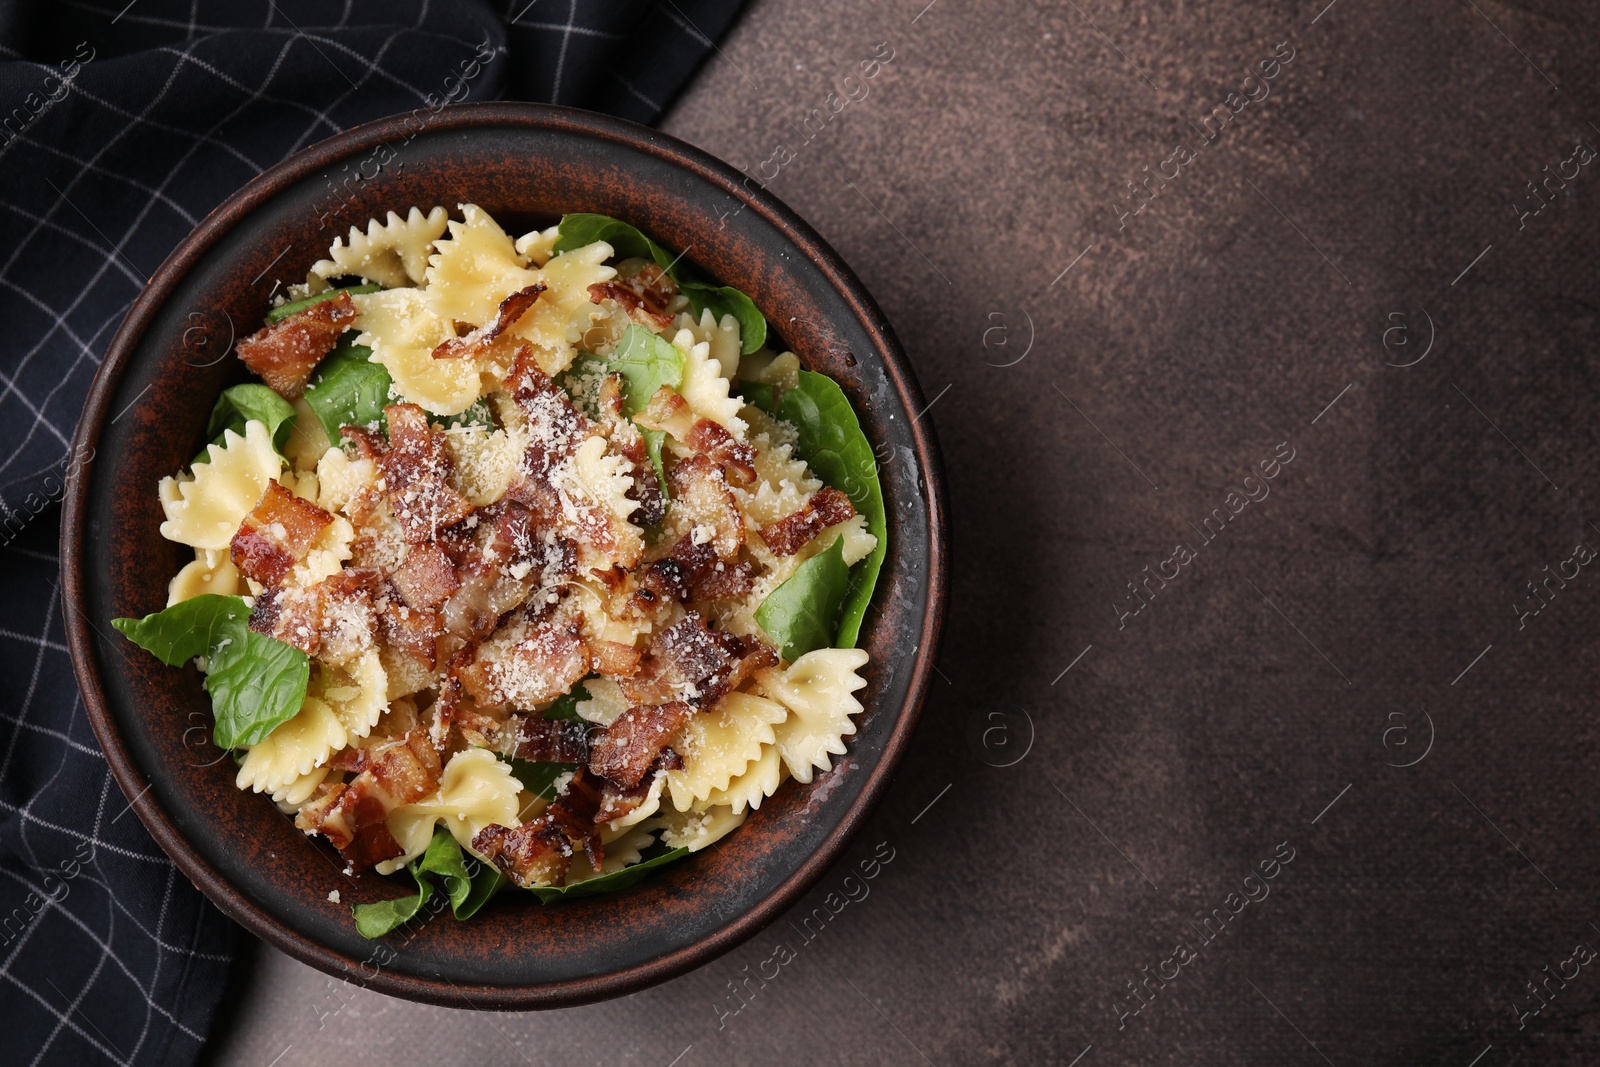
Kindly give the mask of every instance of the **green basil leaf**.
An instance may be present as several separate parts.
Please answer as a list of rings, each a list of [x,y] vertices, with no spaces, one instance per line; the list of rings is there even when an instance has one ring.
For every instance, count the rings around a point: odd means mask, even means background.
[[[225,637],[232,635],[231,624],[242,619],[247,624],[251,611],[241,597],[203,594],[138,619],[121,617],[110,621],[116,630],[167,665],[177,667],[207,653]]]
[[[563,775],[575,771],[580,764],[557,762],[534,761],[513,757],[503,757],[510,765],[513,773],[529,793],[546,800],[553,800],[557,794],[553,784]]]
[[[708,306],[719,321],[726,315],[732,314],[739,324],[742,354],[754,353],[766,344],[768,322],[747,294],[732,286],[721,286],[692,279],[679,279],[680,290],[688,298],[697,318]]]
[[[267,324],[274,324],[315,304],[336,297],[341,292],[347,292],[353,295],[370,293],[380,291],[381,286],[374,284],[364,284],[350,287],[332,289],[295,301],[283,304],[268,311],[265,320]]]
[[[290,403],[264,384],[245,383],[222,390],[209,417],[206,435],[210,443],[223,444],[225,431],[229,429],[242,436],[248,420],[257,420],[265,425],[281,458],[281,451],[292,430],[296,414]],[[192,463],[209,462],[209,450],[203,448]]]
[[[415,861],[407,867],[419,889],[415,895],[371,903],[352,905],[352,911],[358,933],[365,938],[372,939],[386,935],[413,918],[427,902],[433,891],[431,883],[420,875]]]
[[[626,328],[608,368],[622,375],[623,411],[631,417],[644,409],[661,386],[680,386],[683,372],[683,354],[668,341],[635,324]]]
[[[838,625],[835,647],[855,647],[887,549],[886,516],[874,453],[849,402],[839,385],[824,374],[801,370],[797,386],[783,393],[778,413],[798,430],[798,451],[823,482],[847,494],[857,511],[865,515],[868,529],[878,540],[872,553],[852,568],[850,589]]]
[[[340,442],[339,428],[345,425],[370,426],[384,423],[383,408],[390,403],[391,376],[382,365],[370,362],[371,348],[349,342],[352,334],[348,332],[336,347],[316,368],[307,386],[304,399],[318,418],[331,441]]]
[[[220,748],[236,748],[257,744],[279,725],[296,715],[304,702],[309,675],[309,657],[299,649],[248,629],[246,620],[236,620],[229,624],[233,631],[208,652],[205,684],[212,697],[214,720],[213,741]]]
[[[803,562],[790,577],[769,594],[756,611],[755,618],[760,627],[779,645],[783,659],[792,662],[808,652],[833,645],[836,632],[836,620],[850,587],[850,572],[843,560],[843,540],[839,537],[827,550]]]
[[[599,876],[562,887],[534,886],[527,887],[545,903],[574,899],[620,890],[632,886],[652,870],[675,861],[688,853],[689,849],[680,847],[612,873]]]
[[[769,414],[776,414],[776,388],[770,383],[741,379],[736,379],[733,384],[733,390],[749,404]]]
[[[590,213],[576,213],[563,216],[558,227],[558,237],[552,248],[557,253],[569,251],[600,241],[606,241],[613,249],[617,259],[648,258],[663,270],[670,270],[676,258],[635,227],[610,216]]]

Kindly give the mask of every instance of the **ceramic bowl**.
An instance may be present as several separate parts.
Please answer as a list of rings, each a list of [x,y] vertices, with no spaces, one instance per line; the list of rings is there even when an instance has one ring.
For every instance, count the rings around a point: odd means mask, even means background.
[[[556,107],[490,103],[380,120],[334,137],[267,170],[213,211],[155,273],[114,338],[89,395],[74,445],[89,461],[67,491],[61,548],[68,640],[87,711],[116,780],[156,841],[199,889],[240,925],[307,964],[391,995],[462,1007],[522,1009],[567,1005],[620,995],[684,972],[750,937],[783,913],[836,859],[889,783],[918,717],[940,632],[945,588],[944,502],[935,443],[911,369],[883,314],[837,254],[800,218],[736,170],[660,132],[592,114]],[[156,482],[194,457],[217,392],[243,376],[231,342],[258,326],[276,286],[301,280],[335,237],[387,210],[476,202],[514,233],[571,212],[600,212],[632,222],[715,278],[748,292],[804,366],[832,375],[850,396],[880,460],[891,546],[862,636],[871,655],[858,731],[832,769],[807,785],[789,782],[724,841],[615,894],[548,906],[517,892],[503,894],[467,923],[443,915],[372,943],[355,931],[349,905],[403,895],[400,879],[345,875],[333,849],[300,833],[266,798],[234,788],[235,763],[209,743],[210,705],[194,669],[168,669],[112,632],[109,619],[158,611],[186,550],[161,538]]]

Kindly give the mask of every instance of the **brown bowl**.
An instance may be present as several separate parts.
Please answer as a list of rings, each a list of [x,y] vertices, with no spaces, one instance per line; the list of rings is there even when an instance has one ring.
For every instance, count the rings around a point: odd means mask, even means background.
[[[61,545],[68,640],[88,715],[116,779],[153,837],[195,885],[242,926],[310,965],[392,995],[461,1007],[523,1009],[569,1005],[627,993],[686,971],[745,941],[783,913],[835,860],[890,781],[921,708],[942,623],[946,572],[943,489],[936,447],[910,367],[884,316],[837,254],[793,212],[715,158],[658,132],[578,110],[491,103],[376,121],[313,146],[265,172],[221,205],[169,256],[131,308],[95,379],[74,441],[75,456],[92,457],[68,486]],[[109,619],[157,611],[185,550],[160,538],[156,483],[196,454],[214,396],[243,374],[230,343],[259,324],[277,280],[300,280],[336,235],[386,211],[469,201],[511,226],[550,221],[568,211],[596,211],[628,220],[692,260],[708,276],[747,291],[804,365],[835,377],[851,397],[880,459],[890,536],[884,570],[863,632],[870,655],[862,715],[846,756],[807,786],[790,781],[733,835],[620,893],[555,905],[507,892],[466,923],[443,915],[374,943],[356,934],[348,906],[403,895],[401,880],[341,874],[342,861],[323,841],[305,838],[265,797],[236,790],[234,762],[210,744],[210,705],[192,668],[169,669],[110,631]]]

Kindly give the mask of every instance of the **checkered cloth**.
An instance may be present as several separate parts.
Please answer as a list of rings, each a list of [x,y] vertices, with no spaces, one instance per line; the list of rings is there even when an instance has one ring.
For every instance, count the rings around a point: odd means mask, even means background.
[[[150,272],[217,202],[284,156],[351,125],[432,102],[508,96],[589,107],[643,122],[655,121],[735,18],[742,0],[342,0],[0,0],[0,589],[0,813],[0,1014],[5,1062],[187,1064],[198,1054],[223,990],[238,931],[197,894],[152,843],[112,781],[82,711],[64,643],[56,551],[60,499],[74,425],[105,346]],[[487,54],[465,86],[453,78]]]

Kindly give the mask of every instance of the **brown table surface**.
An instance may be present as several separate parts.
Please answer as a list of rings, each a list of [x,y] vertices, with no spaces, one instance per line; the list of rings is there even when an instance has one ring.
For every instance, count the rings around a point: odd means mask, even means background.
[[[1499,1064],[1600,1062],[1600,931],[1594,616],[1600,601],[1595,353],[1600,253],[1596,5],[1540,0],[1075,3],[759,0],[665,126],[750,172],[788,147],[771,187],[833,243],[880,301],[914,359],[948,469],[955,565],[941,676],[899,778],[845,862],[888,842],[895,859],[809,944],[784,922],[689,976],[619,1001],[567,1011],[499,1016],[413,1005],[342,985],[262,947],[210,1054],[226,1064],[1126,1064]],[[886,68],[826,123],[801,124],[882,41],[894,52]],[[735,1015],[730,983],[777,970]],[[796,917],[843,888],[844,862],[797,909]],[[799,946],[787,966],[769,963],[783,938]],[[1245,80],[1277,52],[1271,81]]]

